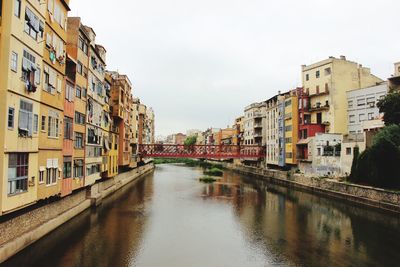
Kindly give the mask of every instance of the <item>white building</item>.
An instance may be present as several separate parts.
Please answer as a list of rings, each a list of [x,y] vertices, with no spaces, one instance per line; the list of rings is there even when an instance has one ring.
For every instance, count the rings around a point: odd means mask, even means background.
[[[363,122],[373,120],[379,119],[381,115],[377,106],[379,99],[383,97],[387,94],[388,90],[388,85],[386,82],[381,84],[374,86],[366,88],[358,89],[347,92],[348,108],[348,130],[350,134],[359,133],[363,133]]]
[[[259,103],[254,103],[246,107],[244,111],[245,114],[244,119],[244,135],[243,137],[244,141],[244,145],[260,145],[264,146],[266,143],[265,133],[265,129],[264,124],[265,124],[266,104],[264,101]]]

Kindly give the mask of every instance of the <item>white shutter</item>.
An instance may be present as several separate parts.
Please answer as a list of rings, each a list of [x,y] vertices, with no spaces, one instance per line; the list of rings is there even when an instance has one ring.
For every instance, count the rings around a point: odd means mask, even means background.
[[[46,45],[50,47],[52,44],[52,35],[50,33],[46,33]]]
[[[48,11],[52,14],[53,14],[54,6],[54,0],[48,0]]]
[[[60,93],[62,92],[62,80],[58,78],[57,79],[57,92]]]
[[[20,129],[24,129],[28,130],[28,113],[26,111],[22,110],[20,110],[19,113],[19,122],[18,126]]]
[[[32,136],[33,128],[33,115],[32,113],[28,113],[28,122],[27,126],[28,132],[28,136]]]
[[[53,159],[47,159],[47,163],[46,168],[49,169],[53,168]]]

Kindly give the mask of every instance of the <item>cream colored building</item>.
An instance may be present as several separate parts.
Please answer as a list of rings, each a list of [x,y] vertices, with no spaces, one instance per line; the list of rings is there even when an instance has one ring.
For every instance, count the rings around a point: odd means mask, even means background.
[[[254,103],[246,107],[244,111],[244,145],[255,145],[264,146],[266,142],[265,137],[265,128],[263,127],[265,122],[266,106],[265,102],[258,103]]]
[[[331,57],[325,60],[308,65],[302,65],[302,71],[303,87],[310,100],[309,112],[311,119],[311,124],[325,125],[325,133],[340,133],[344,134],[348,132],[347,97],[346,92],[356,89],[372,86],[383,81],[371,73],[370,69],[363,66],[355,62],[347,60],[343,55],[339,58]]]
[[[89,51],[89,66],[88,77],[87,100],[86,129],[85,168],[85,186],[90,185],[101,179],[101,172],[105,170],[103,159],[104,154],[103,153],[104,137],[108,134],[104,130],[104,99],[105,95],[104,84],[106,53],[105,49],[96,43],[96,35],[92,27],[84,26],[90,40]]]

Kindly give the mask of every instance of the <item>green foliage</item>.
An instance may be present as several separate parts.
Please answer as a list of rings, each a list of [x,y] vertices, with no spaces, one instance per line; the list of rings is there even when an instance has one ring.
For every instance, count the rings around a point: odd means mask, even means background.
[[[210,170],[205,170],[204,173],[205,175],[216,176],[223,176],[223,171],[220,169],[213,167],[215,168],[208,169]]]
[[[195,145],[197,140],[197,137],[195,136],[190,136],[186,138],[184,142],[184,145],[187,146]]]
[[[353,161],[352,172],[351,176],[349,177],[351,182],[366,184],[386,188],[400,188],[400,170],[399,166],[400,160],[400,127],[397,125],[391,125],[381,130],[377,135],[374,140],[372,147],[366,149],[358,158]]]
[[[205,177],[201,177],[199,180],[202,182],[207,183],[212,183],[218,180],[212,177],[206,176]]]
[[[400,124],[400,93],[398,92],[394,92],[387,95],[377,103],[377,105],[381,113],[384,113],[384,120],[386,125],[399,124]]]

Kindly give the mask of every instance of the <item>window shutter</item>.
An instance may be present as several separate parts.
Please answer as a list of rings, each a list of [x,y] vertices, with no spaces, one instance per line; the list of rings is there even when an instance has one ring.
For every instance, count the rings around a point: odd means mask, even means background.
[[[24,110],[20,110],[19,113],[19,123],[18,127],[21,129],[29,129],[27,128],[28,122],[28,118],[27,114]]]
[[[62,92],[62,80],[58,78],[57,81],[57,92],[60,93]]]
[[[28,136],[32,136],[33,128],[33,115],[32,113],[28,113],[28,122],[27,126],[28,132]]]

